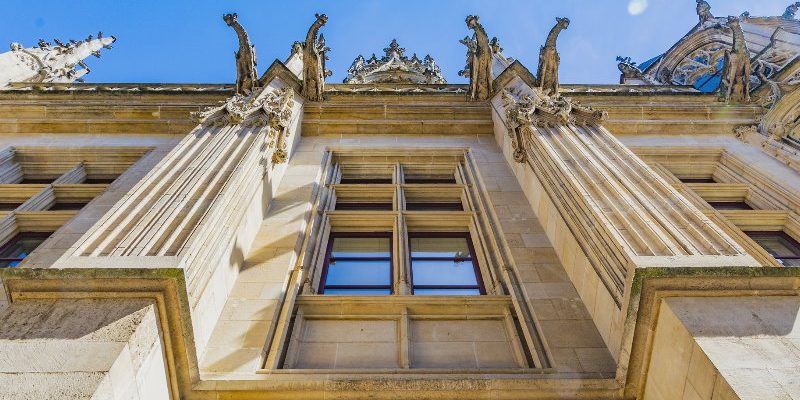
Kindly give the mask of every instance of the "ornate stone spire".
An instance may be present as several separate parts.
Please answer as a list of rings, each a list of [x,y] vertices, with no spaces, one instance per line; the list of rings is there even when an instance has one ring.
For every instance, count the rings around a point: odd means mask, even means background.
[[[568,27],[570,22],[569,18],[556,18],[557,22],[550,31],[544,45],[540,48],[539,57],[539,63],[537,71],[538,87],[549,93],[557,94],[559,86],[558,73],[560,58],[556,47],[556,43],[559,33]]]
[[[82,81],[82,77],[91,71],[83,60],[91,55],[99,58],[101,49],[111,49],[111,44],[117,39],[113,36],[105,37],[101,32],[95,37],[90,35],[84,40],[69,40],[67,44],[55,38],[55,45],[40,39],[36,47],[24,48],[20,43],[10,43],[11,52],[0,54],[0,88],[7,86],[10,82],[36,82],[69,83],[76,81]]]
[[[320,28],[326,24],[328,17],[324,14],[315,14],[316,19],[309,29],[303,47],[303,86],[302,90],[303,96],[312,101],[323,101],[324,82],[326,74],[325,65],[325,54],[329,49],[317,39]]]
[[[393,39],[387,48],[383,49],[385,55],[379,59],[373,55],[368,61],[361,54],[356,58],[348,70],[348,76],[344,79],[344,83],[354,84],[371,83],[403,83],[426,84],[443,84],[447,82],[441,74],[440,68],[431,56],[427,54],[421,61],[415,53],[411,58],[405,56],[405,49],[399,46],[397,40]]]
[[[466,75],[465,71],[468,69],[468,75],[470,79],[470,88],[469,95],[472,100],[481,101],[487,100],[492,92],[493,72],[492,74],[493,55],[487,33],[479,22],[479,16],[470,15],[466,17],[465,22],[468,28],[474,30],[474,34],[472,39],[467,37],[460,42],[468,47],[468,68],[461,72],[462,75]]]
[[[256,59],[255,48],[251,43],[248,35],[244,28],[238,21],[238,14],[234,13],[232,14],[224,14],[223,19],[227,25],[233,28],[237,35],[239,44],[237,52],[235,53],[237,78],[236,83],[236,93],[246,95],[251,93],[256,87],[258,80],[256,66],[257,64]]]
[[[725,56],[724,67],[720,87],[720,91],[725,100],[731,102],[750,102],[750,81],[751,69],[750,54],[747,48],[743,32],[738,17],[728,17],[728,26],[732,29],[733,35],[733,44],[730,50],[725,49]]]

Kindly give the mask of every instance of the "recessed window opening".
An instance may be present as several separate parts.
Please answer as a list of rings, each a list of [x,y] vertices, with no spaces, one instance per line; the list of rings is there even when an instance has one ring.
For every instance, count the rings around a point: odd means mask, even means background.
[[[392,236],[391,232],[367,233],[355,233],[333,232],[330,236],[325,264],[323,268],[320,289],[320,294],[339,295],[389,295],[392,291]]]
[[[20,233],[15,236],[5,244],[0,247],[0,268],[8,268],[17,266],[31,253],[53,233],[30,233],[26,232]]]
[[[478,295],[485,294],[480,273],[474,254],[474,250],[468,233],[409,233],[412,287],[414,295]]]
[[[753,207],[748,204],[747,202],[743,201],[708,201],[709,205],[718,210],[753,210]]]
[[[783,265],[789,267],[800,267],[800,243],[792,237],[784,232],[780,231],[768,232],[754,232],[745,232],[746,234]]]

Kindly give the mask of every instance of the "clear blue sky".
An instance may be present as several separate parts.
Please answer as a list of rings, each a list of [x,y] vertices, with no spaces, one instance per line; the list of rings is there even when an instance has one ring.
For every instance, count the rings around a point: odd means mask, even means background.
[[[234,53],[237,44],[235,34],[221,19],[223,12],[238,12],[256,47],[260,74],[276,58],[285,60],[294,41],[303,39],[316,11],[329,15],[329,21],[323,32],[331,50],[328,67],[334,71],[328,82],[341,82],[349,65],[358,54],[379,54],[394,36],[408,53],[431,54],[439,63],[447,80],[452,83],[465,82],[457,73],[465,64],[465,48],[457,41],[470,33],[464,25],[464,16],[477,13],[490,36],[499,38],[507,56],[517,58],[535,72],[539,48],[557,16],[569,17],[572,23],[559,39],[561,59],[561,81],[567,83],[617,83],[616,55],[625,55],[643,61],[666,50],[697,22],[694,0],[397,0],[292,0],[284,1],[262,0],[213,1],[121,0],[3,0],[3,14],[0,23],[0,43],[19,42],[26,46],[34,45],[38,38],[81,39],[100,30],[119,39],[112,50],[104,51],[101,59],[88,58],[92,72],[86,76],[88,82],[226,83],[235,81]],[[753,16],[780,15],[790,2],[786,0],[709,0],[714,15],[738,15],[747,9]]]

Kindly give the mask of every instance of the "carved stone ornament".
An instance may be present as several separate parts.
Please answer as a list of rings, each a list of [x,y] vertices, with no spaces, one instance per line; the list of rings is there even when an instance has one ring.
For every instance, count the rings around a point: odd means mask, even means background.
[[[383,49],[385,55],[379,59],[374,54],[367,61],[361,54],[356,58],[348,70],[348,76],[344,79],[344,83],[351,84],[380,83],[442,84],[446,83],[437,62],[428,54],[421,60],[414,53],[410,58],[405,55],[405,49],[400,46],[394,38],[388,47]]]
[[[711,12],[711,8],[708,2],[704,0],[696,0],[696,12],[698,16],[700,24],[702,24],[708,21],[713,21],[714,17]]]
[[[514,151],[513,156],[516,162],[524,162],[526,158],[524,147],[526,135],[533,135],[535,127],[555,125],[580,124],[598,124],[607,118],[607,112],[599,111],[583,105],[569,98],[558,95],[551,95],[539,88],[531,88],[530,93],[515,94],[506,88],[501,94],[505,111],[508,132]]]
[[[201,125],[211,127],[220,127],[228,125],[239,125],[254,128],[268,128],[268,134],[269,146],[274,149],[273,156],[273,164],[284,163],[287,157],[285,140],[287,135],[287,130],[293,117],[294,95],[294,89],[287,87],[275,90],[264,88],[257,89],[252,95],[246,96],[237,94],[227,100],[223,104],[205,109],[191,114],[193,120]]]
[[[783,19],[791,20],[794,19],[797,12],[800,7],[800,2],[794,2],[788,6],[782,16]]]
[[[236,80],[236,94],[248,95],[253,92],[257,86],[258,78],[256,67],[257,63],[256,59],[255,48],[251,43],[248,35],[244,28],[238,21],[238,14],[224,14],[223,19],[228,26],[232,27],[237,35],[239,46],[235,54],[237,79]]]
[[[547,92],[555,94],[558,93],[559,84],[558,77],[558,73],[560,58],[556,46],[557,39],[560,32],[568,27],[570,22],[569,18],[556,18],[556,23],[550,31],[547,37],[545,44],[540,48],[539,57],[539,63],[537,73],[538,87]]]
[[[725,101],[736,103],[746,103],[750,101],[750,85],[751,67],[750,54],[746,46],[744,35],[738,17],[729,17],[728,22],[728,26],[733,30],[733,44],[731,49],[725,51],[725,61],[720,88],[720,92]]]
[[[472,39],[467,39],[460,41],[468,46],[470,88],[469,95],[471,100],[478,101],[485,101],[491,96],[492,90],[493,72],[492,74],[493,55],[487,33],[479,22],[477,16],[469,15],[465,21],[468,28],[474,30],[474,35]],[[474,42],[474,49],[471,47]]]
[[[9,52],[0,54],[0,88],[4,87],[11,82],[29,82],[62,83],[83,82],[82,77],[91,71],[83,59],[91,56],[100,57],[100,50],[105,49],[112,49],[111,44],[117,40],[114,36],[104,37],[101,31],[97,36],[90,35],[82,40],[70,40],[66,43],[54,38],[55,45],[40,39],[37,46],[26,48],[18,43],[11,43]]]
[[[329,49],[317,39],[320,28],[326,24],[328,17],[324,14],[315,14],[316,19],[309,29],[303,46],[303,85],[302,90],[303,96],[312,101],[323,101],[324,82],[326,74],[325,65],[325,54]]]

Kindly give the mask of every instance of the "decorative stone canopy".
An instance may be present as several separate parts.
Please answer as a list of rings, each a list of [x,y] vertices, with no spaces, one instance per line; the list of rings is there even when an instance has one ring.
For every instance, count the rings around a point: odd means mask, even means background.
[[[4,87],[13,82],[71,83],[77,81],[82,81],[82,77],[91,71],[83,60],[91,55],[99,58],[101,49],[111,49],[111,44],[116,40],[114,36],[104,37],[101,31],[96,37],[90,35],[82,40],[70,40],[65,43],[54,38],[55,45],[40,39],[35,47],[24,48],[20,43],[10,43],[11,51],[0,54],[0,88]]]
[[[371,58],[367,60],[361,55],[356,58],[348,70],[348,76],[344,79],[344,83],[353,84],[376,83],[402,83],[425,84],[442,84],[446,83],[439,67],[433,58],[427,54],[421,61],[415,53],[411,58],[405,56],[405,48],[400,47],[396,39],[393,39],[389,46],[384,49],[385,55],[379,59],[373,54]]]

